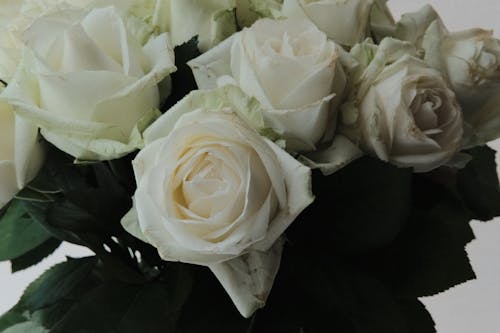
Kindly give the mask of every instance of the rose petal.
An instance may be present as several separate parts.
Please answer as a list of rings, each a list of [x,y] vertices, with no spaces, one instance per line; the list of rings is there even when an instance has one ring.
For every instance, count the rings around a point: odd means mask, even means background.
[[[277,240],[271,249],[265,252],[257,251],[252,251],[234,259],[217,264],[209,265],[210,268],[231,298],[241,315],[248,318],[259,308],[264,306],[271,289],[280,265],[282,249],[284,244],[283,240]]]

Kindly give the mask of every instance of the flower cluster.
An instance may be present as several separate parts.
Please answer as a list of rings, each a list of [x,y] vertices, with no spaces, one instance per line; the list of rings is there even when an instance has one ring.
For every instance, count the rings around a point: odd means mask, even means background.
[[[365,154],[420,174],[444,166],[462,167],[470,159],[461,151],[500,137],[500,42],[488,31],[477,29],[450,33],[431,6],[404,16],[396,23],[383,0],[206,0],[160,0],[102,1],[24,0],[0,5],[0,77],[4,84],[0,96],[0,207],[5,206],[41,169],[48,144],[72,156],[77,164],[114,160],[138,152],[132,162],[136,186],[132,208],[121,220],[124,230],[155,248],[162,259],[210,267],[243,316],[248,317],[265,304],[279,267],[286,229],[314,199],[311,183],[311,170],[318,169],[328,176]],[[177,87],[172,77],[181,67],[190,69],[198,87],[164,109],[164,102]],[[174,57],[174,48],[196,39],[200,55],[184,62]]]

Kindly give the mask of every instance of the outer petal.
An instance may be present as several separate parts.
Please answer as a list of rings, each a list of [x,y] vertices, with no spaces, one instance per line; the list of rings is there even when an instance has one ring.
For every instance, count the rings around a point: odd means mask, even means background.
[[[194,111],[199,108],[203,108],[211,110],[220,110],[225,108],[229,108],[235,112],[252,127],[257,130],[264,129],[263,111],[258,101],[245,95],[237,86],[227,85],[217,89],[208,91],[202,90],[193,91],[176,104],[172,108],[149,127],[144,134],[145,142],[148,143],[165,136],[174,128],[175,124],[180,117],[185,114]]]
[[[397,23],[395,32],[393,37],[403,40],[416,44],[417,48],[421,47],[422,39],[426,31],[430,24],[437,20],[443,25],[439,16],[437,12],[429,5],[425,5],[419,10],[415,12],[403,14],[400,21]]]
[[[45,156],[43,147],[38,134],[38,130],[35,125],[25,120],[20,117],[16,116],[15,135],[15,157],[16,177],[18,189],[22,189],[25,185],[35,177],[42,165]]]
[[[270,108],[274,107],[269,99],[256,73],[252,62],[249,58],[245,49],[246,47],[242,41],[242,35],[240,32],[235,38],[231,50],[231,66],[232,76],[245,93],[258,99],[265,107]],[[246,40],[251,40],[250,38]]]
[[[284,241],[280,238],[268,251],[262,252],[253,250],[248,253],[234,259],[217,264],[210,265],[208,266],[217,278],[231,298],[241,315],[248,318],[259,308],[264,306],[273,284],[275,278],[279,269]]]
[[[477,109],[470,115],[466,119],[472,127],[473,131],[466,139],[467,140],[464,144],[469,147],[474,146],[481,145],[500,137],[500,84],[495,87],[497,92],[489,96],[481,107]]]
[[[310,151],[315,150],[317,144],[323,136],[329,123],[329,119],[331,116],[331,101],[334,95],[330,95],[315,103],[301,108],[286,110],[279,110],[271,109],[266,111],[265,117],[269,123],[269,126],[279,133],[286,141],[286,146],[288,150],[295,151]]]
[[[192,70],[199,89],[212,89],[217,87],[217,79],[225,75],[232,76],[231,67],[231,48],[239,33],[236,33],[219,44],[210,50],[204,53],[196,58],[189,61],[188,64]]]
[[[148,242],[148,240],[140,228],[137,212],[135,205],[135,200],[133,206],[126,215],[122,217],[121,222],[121,224],[126,231],[135,237],[143,241],[144,242]]]
[[[394,31],[396,27],[395,21],[390,10],[387,5],[387,0],[375,0],[371,11],[370,18],[370,26],[373,33],[376,37],[377,41],[379,41],[386,36],[390,36],[394,35]]]
[[[0,103],[0,207],[6,203],[20,190],[30,181],[35,177],[42,164],[44,156],[44,150],[39,140],[37,128],[32,124],[21,118],[15,115],[14,110],[11,105],[4,103]]]
[[[320,169],[323,174],[327,176],[332,174],[356,159],[363,156],[363,152],[353,143],[343,135],[337,134],[330,145],[325,149],[300,156],[299,160],[313,169]]]
[[[9,202],[19,190],[16,180],[16,172],[15,167],[13,161],[0,161],[0,208],[2,208],[5,204]]]
[[[284,0],[281,12],[281,15],[288,18],[291,17],[297,17],[303,19],[309,19],[309,18],[301,6],[300,1],[301,0]]]
[[[357,93],[357,97],[360,101],[364,97],[368,90],[385,68],[387,65],[392,63],[403,57],[416,55],[415,46],[410,43],[401,41],[393,38],[384,38],[376,49],[375,54],[363,71],[361,76],[357,79],[360,85]]]
[[[127,153],[142,147],[143,145],[143,132],[153,121],[159,117],[160,113],[157,109],[152,109],[140,118],[132,130],[126,142],[122,142],[110,139],[102,138],[95,138],[86,134],[79,133],[61,132],[56,130],[50,131],[41,130],[42,135],[49,141],[53,143],[62,150],[70,154],[80,160],[86,160],[90,161],[104,159],[113,159],[118,158]]]
[[[343,45],[351,46],[364,39],[371,9],[374,0],[349,0],[345,1],[329,0],[306,1],[304,0],[285,0],[282,12],[285,17],[297,16],[301,17],[306,16],[318,26],[318,28],[326,33],[328,37]]]
[[[267,251],[302,211],[314,201],[314,197],[312,193],[311,174],[311,169],[299,162],[275,144],[266,139],[267,142],[276,155],[281,167],[286,187],[287,199],[286,197],[287,207],[282,207],[278,214],[270,224],[267,234],[265,239],[253,245],[252,248],[261,251]]]
[[[203,1],[201,5],[199,0],[170,0],[170,26],[169,28],[174,46],[179,45],[198,35],[199,41],[199,46],[202,51],[206,51],[234,33],[236,30],[236,19],[234,14],[235,4],[235,0],[211,0]]]

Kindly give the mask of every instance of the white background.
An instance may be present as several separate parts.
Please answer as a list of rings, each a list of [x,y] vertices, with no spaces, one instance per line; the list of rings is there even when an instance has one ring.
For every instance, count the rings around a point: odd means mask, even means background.
[[[434,318],[438,333],[500,333],[500,219],[488,223],[470,222],[477,239],[467,245],[467,250],[478,279],[453,288],[439,295],[427,298],[422,300]],[[496,30],[496,36],[500,38],[500,0],[392,0],[388,3],[397,19],[401,13],[419,9],[423,4],[430,3],[435,7],[450,30],[458,30],[475,27]],[[16,303],[24,288],[34,279],[46,269],[57,262],[64,261],[65,255],[76,256],[83,256],[92,254],[86,249],[68,244],[64,244],[50,257],[37,266],[11,275],[9,263],[0,263],[0,314]],[[500,151],[500,141],[496,141],[491,145]]]

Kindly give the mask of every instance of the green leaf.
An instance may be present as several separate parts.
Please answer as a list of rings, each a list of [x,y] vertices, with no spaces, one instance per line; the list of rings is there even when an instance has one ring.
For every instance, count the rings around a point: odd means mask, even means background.
[[[16,307],[25,308],[32,312],[39,309],[53,304],[67,296],[85,279],[95,266],[96,262],[96,257],[86,257],[88,258],[72,259],[56,265],[49,269],[33,282],[27,288],[22,296],[20,301]]]
[[[25,187],[25,188],[18,192],[15,196],[15,198],[21,200],[25,201],[42,202],[49,202],[54,201],[54,198],[49,194],[40,192],[35,190],[28,187]]]
[[[220,284],[212,273],[205,267],[192,266],[194,280],[193,289],[189,298],[180,316],[178,332],[187,333],[211,332],[224,333],[246,333],[250,322],[241,316]],[[196,320],[193,319],[195,315]]]
[[[116,282],[107,282],[94,289],[73,306],[67,314],[52,328],[51,333],[61,333],[81,331],[96,332],[112,332],[129,333],[143,332],[147,333],[166,332],[174,332],[177,320],[190,288],[190,276],[183,265],[175,265],[175,269],[168,270],[166,274],[173,274],[164,282],[158,281],[140,285],[135,285]]]
[[[145,277],[138,268],[136,261],[131,258],[129,253],[111,239],[106,242],[102,236],[81,235],[81,238],[86,244],[97,256],[102,263],[101,272],[104,280],[113,280],[133,284],[140,284],[145,282]],[[110,250],[106,250],[105,245]]]
[[[80,245],[85,246],[85,244],[75,233],[55,227],[48,221],[47,217],[49,208],[51,207],[51,203],[29,202],[25,202],[25,207],[27,211],[31,218],[39,223],[55,237],[60,240],[68,241],[68,242]]]
[[[160,109],[163,113],[167,110],[191,91],[197,89],[196,80],[195,82],[194,76],[190,68],[187,64],[188,61],[195,58],[201,54],[198,48],[198,37],[193,37],[192,39],[181,45],[175,47],[174,51],[175,53],[175,64],[177,68],[177,71],[171,74],[172,86],[171,94],[161,106]]]
[[[75,304],[75,300],[71,300],[63,299],[51,305],[35,311],[30,315],[30,320],[38,323],[45,328],[50,329],[61,320],[61,319],[69,310]],[[91,287],[85,291],[85,293],[89,292]]]
[[[401,309],[406,319],[409,328],[409,332],[414,333],[436,333],[435,325],[433,320],[431,316],[424,306],[419,300],[415,299],[406,299],[398,301],[400,309]]]
[[[42,226],[31,218],[27,213],[23,203],[17,200],[12,200],[6,212],[0,220],[0,261],[14,259],[37,247],[49,239],[51,236]]]
[[[33,249],[16,258],[11,259],[11,269],[12,273],[25,269],[29,267],[37,264],[45,258],[51,254],[60,246],[61,242],[60,240],[54,238],[50,238],[40,245]]]
[[[15,325],[15,324],[24,322],[29,319],[27,318],[23,315],[22,314],[12,310],[7,312],[0,317],[0,332],[2,332],[7,328]]]
[[[59,300],[55,303],[35,311],[30,314],[30,320],[34,321],[47,328],[50,329],[59,322],[78,301],[87,296],[86,295],[103,282],[97,274],[88,274],[86,278],[82,279],[71,292],[62,299]]]
[[[301,215],[292,225],[287,234],[293,242],[311,242],[319,237],[342,253],[360,253],[385,246],[395,239],[404,226],[411,207],[411,184],[412,174],[411,170],[399,168],[369,157],[363,157],[353,162],[347,167],[327,177],[323,176],[316,172],[313,176],[313,189],[316,199]]]
[[[55,184],[52,178],[46,173],[48,172],[40,172],[34,180],[29,183],[27,187],[31,189],[40,193],[49,194],[56,194],[62,192],[62,189],[56,185]]]
[[[495,151],[487,146],[477,147],[466,152],[474,157],[464,169],[460,170],[458,174],[458,187],[463,199],[474,214],[474,218],[479,220],[486,221],[490,220],[495,217],[500,215],[500,189],[495,160]]]
[[[91,231],[96,229],[98,223],[93,216],[83,209],[82,208],[67,200],[62,200],[50,206],[47,215],[47,223],[48,221],[52,227],[78,232]]]
[[[416,175],[414,180],[413,201],[414,209],[403,232],[393,244],[382,252],[369,254],[364,260],[381,276],[385,276],[396,291],[403,297],[416,297],[429,296],[446,290],[476,277],[471,266],[464,246],[475,237],[469,224],[470,218],[469,212],[460,199],[444,186],[436,183],[425,175]]]
[[[120,159],[111,160],[107,162],[109,166],[110,170],[119,183],[123,185],[126,188],[129,195],[131,197],[135,191],[136,187],[134,174],[132,165],[132,161],[135,157],[135,153],[126,156]]]
[[[254,333],[271,331],[276,332],[294,332],[391,333],[416,333],[414,323],[431,317],[424,312],[406,310],[413,305],[413,300],[401,301],[388,284],[346,260],[333,256],[327,252],[314,255],[306,249],[290,243],[285,250],[281,268],[266,307],[258,311],[252,320],[250,332]],[[433,332],[433,320],[424,320],[418,325],[422,333]],[[233,332],[246,332],[241,330]]]
[[[12,326],[3,331],[2,333],[45,333],[49,331],[35,322],[29,321],[24,321],[26,322],[19,323]]]

